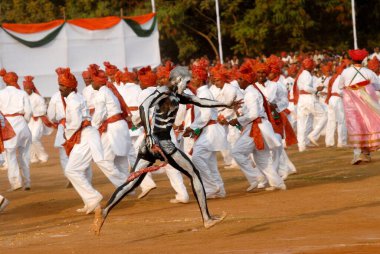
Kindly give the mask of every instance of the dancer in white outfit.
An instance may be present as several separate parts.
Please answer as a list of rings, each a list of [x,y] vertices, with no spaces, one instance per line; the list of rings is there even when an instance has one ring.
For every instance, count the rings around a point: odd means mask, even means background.
[[[21,189],[23,185],[25,190],[30,190],[31,185],[30,174],[30,149],[32,136],[27,124],[31,117],[32,111],[29,99],[27,93],[19,89],[19,87],[17,83],[18,77],[15,72],[6,72],[3,68],[0,72],[0,74],[7,86],[4,89],[0,90],[0,111],[10,123],[16,135],[16,136],[4,142],[8,165],[8,178],[11,186],[11,190]],[[21,168],[22,173],[19,172]]]

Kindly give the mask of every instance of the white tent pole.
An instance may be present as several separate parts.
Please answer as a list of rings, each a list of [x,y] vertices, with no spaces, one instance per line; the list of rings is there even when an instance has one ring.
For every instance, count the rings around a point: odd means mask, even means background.
[[[155,0],[151,0],[152,10],[152,12],[156,12],[155,5]]]
[[[219,52],[219,58],[221,63],[223,64],[223,54],[222,45],[221,30],[220,23],[219,6],[219,1],[217,0],[215,0],[216,6],[216,10],[217,24],[218,36]]]
[[[357,41],[356,26],[356,21],[355,4],[355,0],[351,0],[352,12],[353,28],[354,44],[354,49],[358,49]]]

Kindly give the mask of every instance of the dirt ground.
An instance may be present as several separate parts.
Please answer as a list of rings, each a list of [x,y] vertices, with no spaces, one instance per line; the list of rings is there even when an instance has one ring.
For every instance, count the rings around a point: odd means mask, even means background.
[[[355,166],[350,165],[352,153],[349,149],[314,148],[304,153],[298,153],[294,148],[287,150],[299,173],[291,176],[286,182],[288,187],[287,191],[245,193],[248,184],[240,169],[220,169],[228,195],[225,199],[209,200],[210,211],[214,214],[229,213],[224,222],[208,230],[203,228],[199,211],[193,195],[189,204],[170,204],[169,199],[174,197],[174,193],[165,174],[153,175],[158,187],[142,200],[137,200],[135,196],[124,199],[110,214],[103,228],[100,236],[95,236],[90,230],[94,215],[83,215],[75,211],[84,205],[75,190],[65,188],[66,180],[59,165],[58,152],[52,147],[53,135],[43,140],[51,158],[44,164],[33,164],[31,169],[32,181],[32,191],[5,192],[9,187],[6,171],[0,171],[0,192],[12,201],[5,211],[0,214],[0,254],[37,253],[103,253],[293,253],[380,253],[380,154],[374,154],[372,163]],[[94,166],[94,186],[104,195],[104,204],[113,192],[113,187],[99,170]]]

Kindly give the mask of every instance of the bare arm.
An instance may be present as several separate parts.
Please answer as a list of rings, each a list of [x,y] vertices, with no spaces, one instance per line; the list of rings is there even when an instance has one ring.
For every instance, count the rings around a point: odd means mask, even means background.
[[[196,96],[192,95],[184,94],[179,95],[178,93],[178,97],[180,98],[180,103],[183,104],[193,104],[200,107],[212,108],[213,107],[228,107],[232,106],[221,102],[213,100],[200,98]]]

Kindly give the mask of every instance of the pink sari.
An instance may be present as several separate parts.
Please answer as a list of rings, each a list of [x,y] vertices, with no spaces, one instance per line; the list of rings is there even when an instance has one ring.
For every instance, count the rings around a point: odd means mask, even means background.
[[[363,148],[372,151],[376,150],[380,148],[380,106],[377,101],[375,90],[371,83],[358,89],[350,89],[356,84],[346,87],[343,91],[344,110],[346,115],[346,122],[348,133],[348,140],[351,146],[358,148]]]

